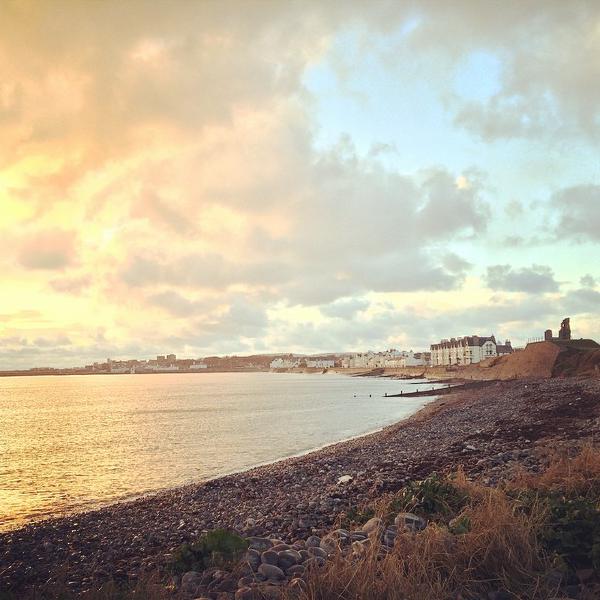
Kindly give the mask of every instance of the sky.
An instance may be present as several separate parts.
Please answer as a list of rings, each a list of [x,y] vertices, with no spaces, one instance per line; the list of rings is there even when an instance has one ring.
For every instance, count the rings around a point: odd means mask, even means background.
[[[574,337],[600,338],[600,3],[595,1],[343,1],[194,0],[94,2],[7,0],[0,4],[0,284],[0,369],[78,365],[107,358],[146,358],[170,352],[183,356],[288,352],[310,353],[393,348],[422,350],[442,338],[492,334],[519,347],[569,316]]]

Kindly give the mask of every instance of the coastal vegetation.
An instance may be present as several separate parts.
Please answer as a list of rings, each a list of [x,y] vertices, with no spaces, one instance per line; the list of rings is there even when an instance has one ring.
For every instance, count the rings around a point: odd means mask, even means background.
[[[350,599],[418,600],[429,598],[453,600],[489,598],[495,600],[522,598],[546,600],[550,598],[597,598],[598,590],[585,585],[600,574],[600,451],[587,446],[577,457],[556,457],[543,474],[534,476],[521,473],[506,484],[493,488],[469,481],[461,471],[445,478],[435,476],[411,484],[397,494],[382,498],[372,510],[387,524],[396,510],[410,510],[427,521],[427,526],[417,533],[407,530],[399,532],[392,547],[371,544],[368,551],[359,556],[354,552],[341,552],[321,569],[311,572],[301,597],[305,600]],[[370,514],[364,508],[352,514]]]

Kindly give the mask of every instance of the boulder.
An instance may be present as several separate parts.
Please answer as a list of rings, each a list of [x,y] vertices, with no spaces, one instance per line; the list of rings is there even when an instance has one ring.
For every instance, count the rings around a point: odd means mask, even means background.
[[[190,571],[185,573],[182,577],[181,582],[181,587],[184,592],[191,593],[195,593],[199,585],[201,585],[202,576],[200,572],[194,571]]]
[[[281,580],[285,578],[285,573],[277,566],[272,564],[264,563],[259,566],[258,572],[262,575],[268,579]]]
[[[427,522],[422,518],[412,513],[399,513],[395,518],[394,523],[399,530],[415,532],[425,529]]]
[[[362,527],[362,531],[369,536],[376,534],[378,534],[382,531],[383,527],[383,523],[381,519],[377,517],[373,517],[366,522]]]
[[[261,555],[258,551],[254,549],[249,549],[245,554],[243,560],[251,567],[253,571],[257,571],[259,566],[261,563]]]
[[[261,562],[264,564],[274,565],[277,566],[279,561],[278,553],[272,550],[267,550],[261,554]]]
[[[254,549],[260,552],[270,549],[274,545],[270,540],[266,538],[256,537],[250,537],[246,538],[249,545],[249,549]]]

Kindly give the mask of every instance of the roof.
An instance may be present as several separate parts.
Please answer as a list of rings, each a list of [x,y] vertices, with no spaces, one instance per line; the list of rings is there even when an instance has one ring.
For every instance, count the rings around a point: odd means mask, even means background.
[[[461,346],[483,346],[487,341],[496,344],[495,336],[493,335],[488,337],[484,336],[467,336],[460,338],[453,338],[449,340],[442,340],[440,343],[431,345],[431,349],[447,348]]]

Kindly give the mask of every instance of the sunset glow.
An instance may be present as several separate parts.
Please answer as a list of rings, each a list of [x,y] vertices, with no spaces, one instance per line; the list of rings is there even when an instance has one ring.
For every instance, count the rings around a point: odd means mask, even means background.
[[[6,369],[79,364],[108,357],[146,357],[170,351],[182,356],[263,352],[323,352],[399,346],[423,350],[442,336],[480,332],[520,344],[570,314],[578,337],[600,337],[600,86],[599,5],[547,3],[534,35],[530,35],[536,3],[509,2],[501,14],[489,19],[487,4],[474,12],[467,3],[422,2],[419,9],[384,1],[366,12],[364,2],[5,2],[0,9],[0,216],[2,291],[0,298],[0,365]]]

